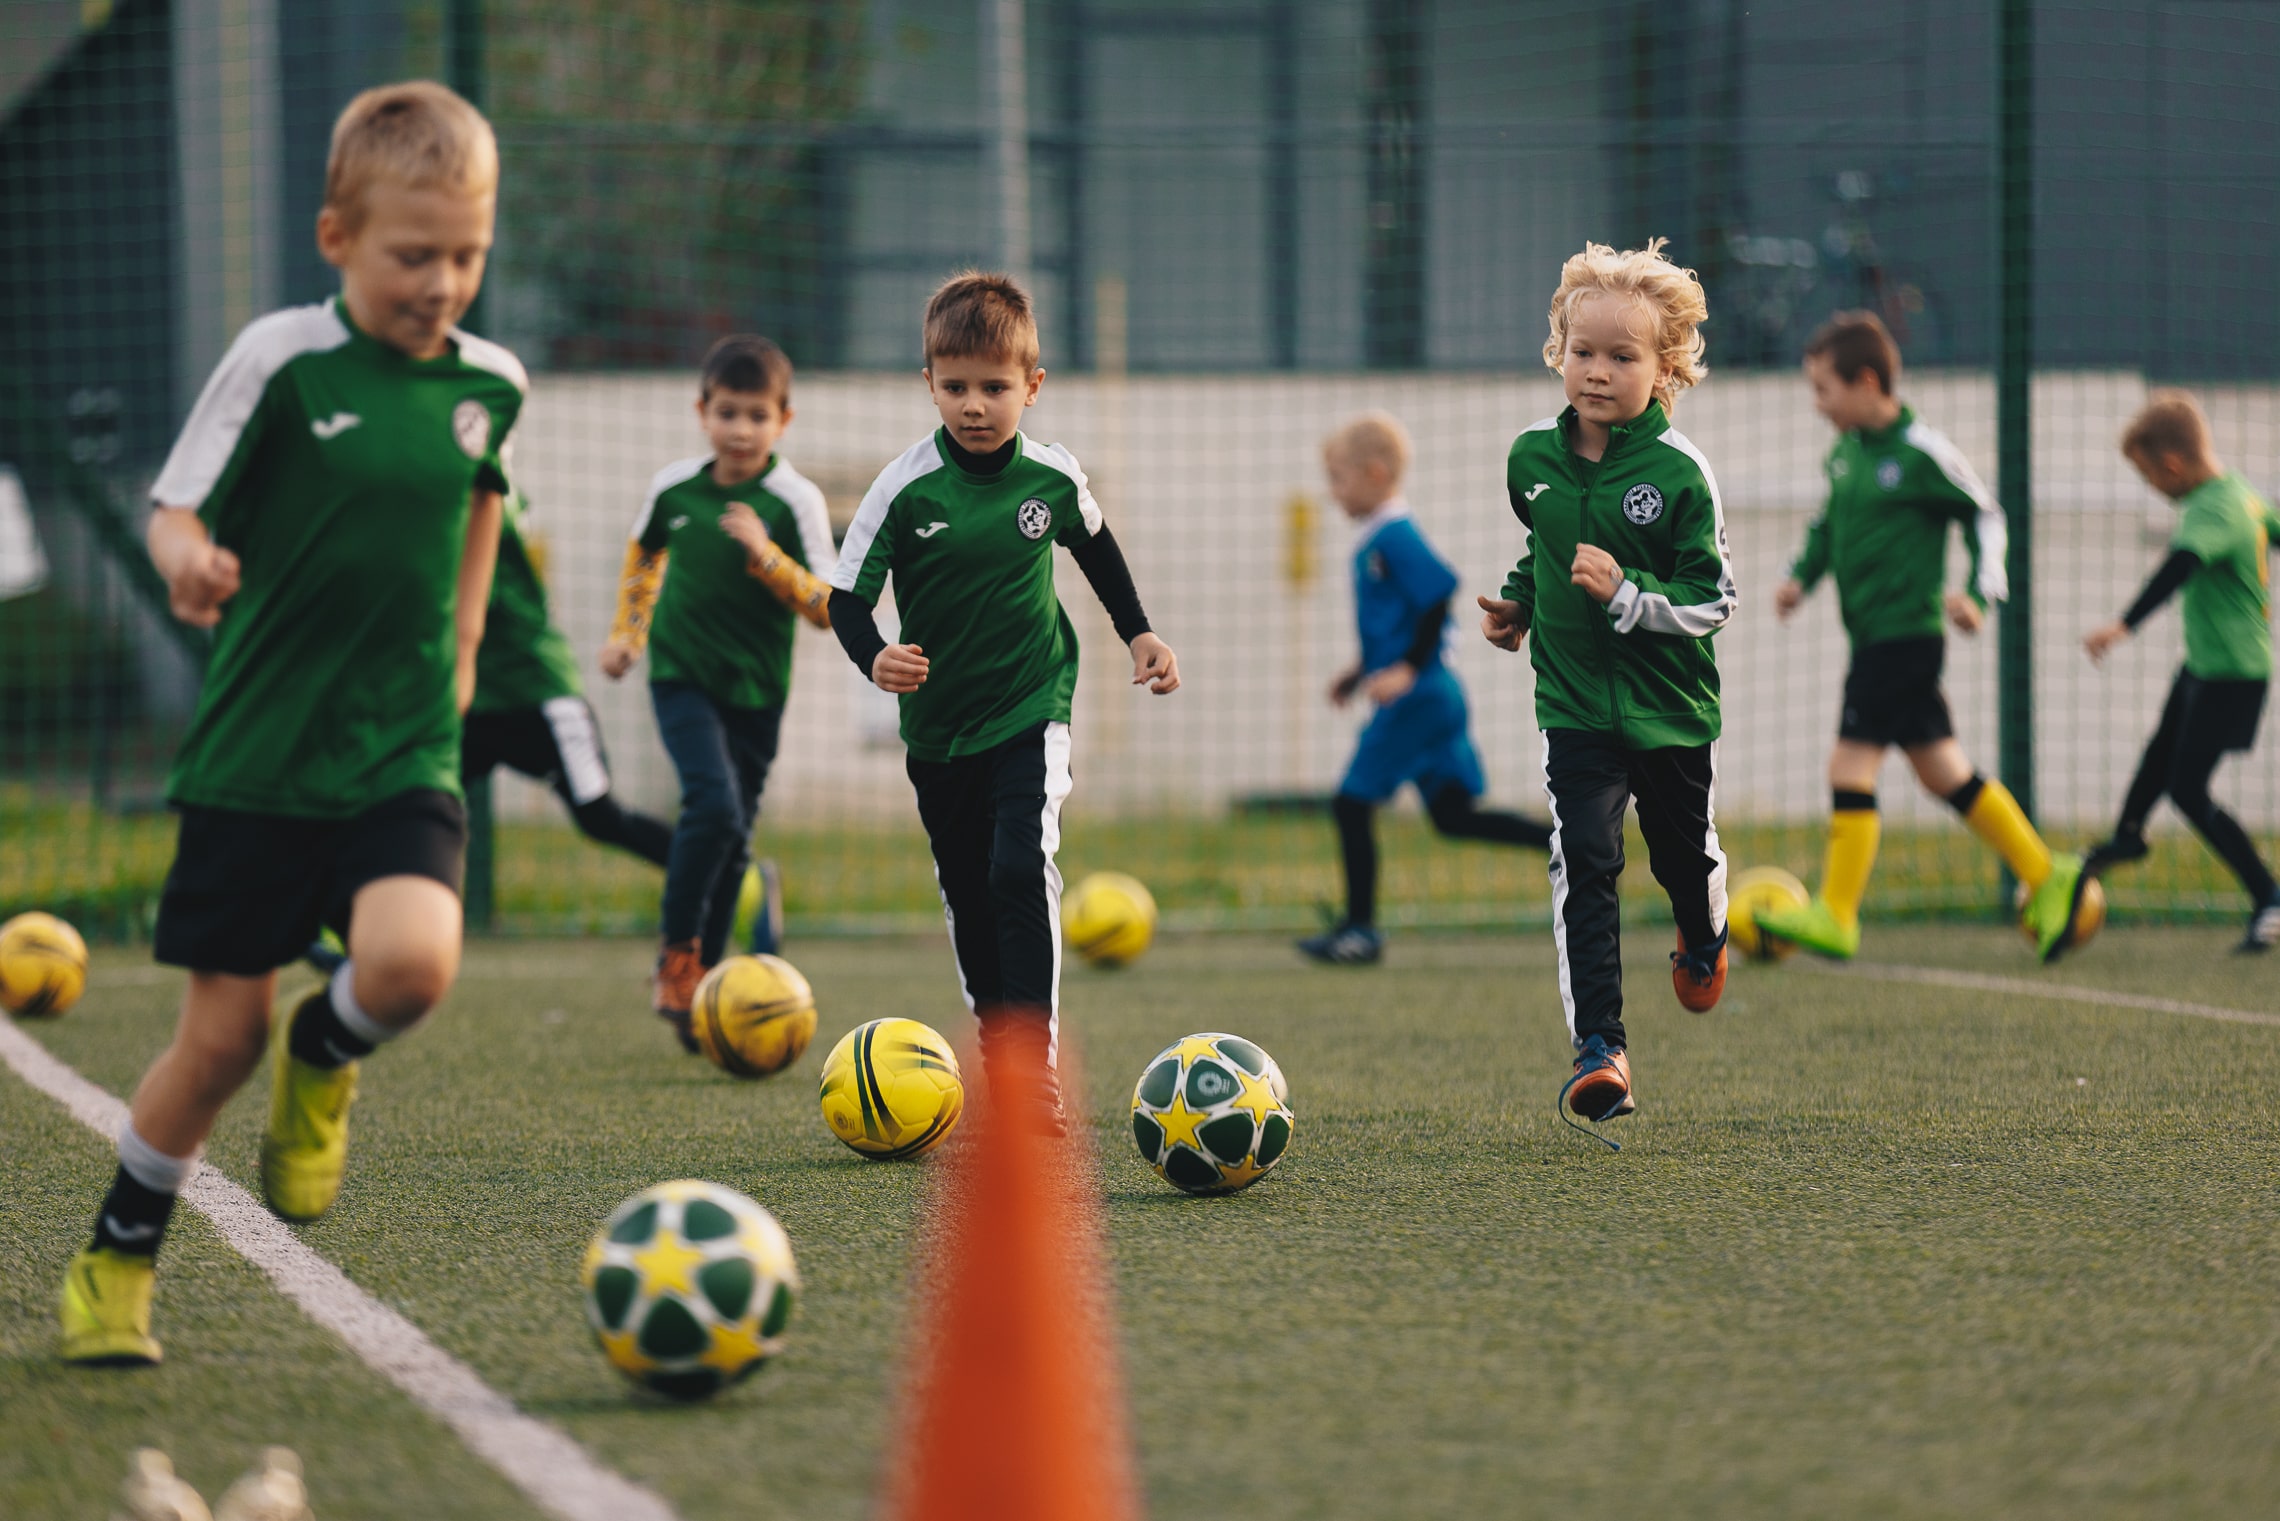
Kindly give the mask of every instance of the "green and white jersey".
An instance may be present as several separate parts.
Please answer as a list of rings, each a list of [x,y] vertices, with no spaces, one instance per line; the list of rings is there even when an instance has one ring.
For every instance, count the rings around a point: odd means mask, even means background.
[[[718,526],[728,504],[741,501],[753,509],[778,545],[812,572],[832,563],[833,547],[824,493],[777,455],[756,476],[725,487],[713,480],[711,455],[669,464],[654,477],[631,536],[645,551],[670,553],[648,644],[651,680],[688,682],[728,707],[778,707],[787,700],[797,615],[749,572],[746,549]]]
[[[2007,599],[2007,524],[2001,508],[1959,448],[1904,406],[1895,421],[1883,430],[1851,429],[1839,437],[1824,461],[1829,493],[1790,572],[1808,591],[1827,573],[1836,579],[1842,619],[1853,646],[1941,635],[1949,524],[1968,525],[1971,566],[1968,592],[1982,608]]]
[[[545,584],[533,560],[525,531],[530,509],[519,493],[507,494],[498,555],[477,663],[476,690],[470,711],[485,712],[535,708],[556,697],[580,695],[581,685],[576,659],[564,635],[551,623]]]
[[[1080,467],[1067,449],[1020,436],[1011,462],[995,477],[974,476],[952,463],[940,429],[889,465],[869,489],[849,530],[830,584],[874,606],[891,574],[900,622],[899,641],[920,646],[930,663],[928,680],[915,692],[899,696],[902,738],[911,756],[934,763],[986,751],[1039,722],[1068,722],[1078,669],[1077,637],[1055,591],[1052,546],[1081,544],[1100,531],[1103,519]]]
[[[410,788],[458,792],[460,724],[455,693],[457,587],[473,490],[509,490],[505,459],[527,385],[522,365],[503,347],[455,330],[449,353],[422,361],[355,329],[338,298],[261,317],[240,334],[205,387],[151,492],[161,509],[196,509],[217,543],[239,557],[242,586],[224,606],[197,708],[168,780],[172,802],[311,818],[347,818]]]
[[[2195,555],[2202,563],[2182,587],[2182,620],[2188,673],[2205,680],[2269,680],[2273,671],[2269,600],[2271,509],[2241,477],[2229,473],[2202,483],[2177,501],[2182,513],[2171,547]]]

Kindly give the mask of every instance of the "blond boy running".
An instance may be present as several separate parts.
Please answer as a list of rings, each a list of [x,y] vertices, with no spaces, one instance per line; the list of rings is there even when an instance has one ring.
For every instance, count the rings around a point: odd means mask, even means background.
[[[460,715],[469,703],[500,526],[508,436],[522,405],[526,378],[513,355],[454,326],[478,291],[491,241],[499,162],[490,126],[470,104],[436,83],[381,86],[355,97],[335,125],[316,240],[343,280],[338,298],[260,318],[239,336],[208,383],[154,487],[149,546],[178,618],[215,631],[213,658],[168,786],[181,837],[159,906],[154,955],[191,972],[178,1030],[137,1088],[91,1246],[71,1261],[61,1296],[62,1356],[79,1363],[157,1363],[162,1351],[149,1332],[157,1250],[176,1199],[222,1106],[271,1051],[274,1077],[260,1175],[270,1207],[292,1221],[323,1215],[340,1190],[359,1059],[418,1023],[448,991],[459,967],[465,822],[459,778]],[[322,925],[344,933],[350,956],[326,985],[273,1022],[275,970],[300,956]]]
[[[2082,870],[2080,857],[2052,854],[2004,784],[1977,773],[1957,740],[1940,680],[1944,659],[1943,613],[1961,634],[1976,634],[1988,606],[2008,596],[2006,523],[2000,507],[1957,447],[1897,399],[1900,351],[1874,313],[1854,310],[1834,317],[1809,340],[1803,365],[1817,409],[1840,433],[1825,462],[1829,493],[1786,582],[1775,592],[1775,611],[1785,622],[1824,576],[1833,574],[1852,651],[1837,739],[1829,761],[1833,814],[1821,890],[1806,906],[1757,914],[1759,929],[1825,956],[1848,960],[1860,947],[1859,915],[1881,835],[1875,788],[1887,749],[1900,746],[1925,789],[1948,803],[2030,891],[2024,917],[2046,963],[2068,948]],[[1971,573],[1966,591],[1942,592],[1950,524],[1970,526]]]

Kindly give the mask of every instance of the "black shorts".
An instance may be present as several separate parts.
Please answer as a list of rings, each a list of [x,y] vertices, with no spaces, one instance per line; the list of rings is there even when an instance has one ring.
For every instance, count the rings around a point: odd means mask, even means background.
[[[606,797],[611,789],[611,777],[596,718],[585,698],[567,694],[530,707],[468,713],[463,720],[462,779],[468,784],[485,778],[499,765],[552,785],[573,809]]]
[[[1877,642],[1855,648],[1846,680],[1838,732],[1841,739],[1877,745],[1918,746],[1954,736],[1952,717],[1940,685],[1945,647],[1943,635]]]
[[[352,899],[361,887],[380,878],[403,875],[428,877],[460,892],[466,844],[466,815],[461,801],[439,790],[417,789],[396,795],[349,819],[309,819],[183,804],[177,853],[162,890],[154,938],[155,960],[198,971],[257,976],[298,960],[324,926],[346,935]]]
[[[2204,679],[2180,669],[2173,686],[2170,704],[2177,717],[2179,744],[2210,755],[2253,749],[2269,684],[2255,679]],[[2165,727],[2170,713],[2164,712]]]

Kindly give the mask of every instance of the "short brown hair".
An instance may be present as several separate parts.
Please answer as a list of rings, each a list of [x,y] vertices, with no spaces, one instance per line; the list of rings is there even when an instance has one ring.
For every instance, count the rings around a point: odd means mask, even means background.
[[[701,397],[707,399],[717,390],[766,394],[781,404],[789,402],[794,366],[782,349],[767,337],[750,334],[728,334],[709,347],[702,364]]]
[[[479,110],[447,86],[426,79],[376,86],[355,96],[335,120],[328,159],[324,203],[352,232],[361,224],[365,191],[383,178],[412,189],[443,188],[476,196],[497,191],[499,160],[493,129]]]
[[[2205,414],[2191,393],[2178,389],[2159,389],[2149,393],[2147,401],[2125,429],[2120,443],[2123,454],[2135,459],[2155,459],[2163,455],[2174,455],[2189,461],[2199,461],[2213,451],[2213,436]]]
[[[1894,394],[1901,365],[1900,349],[1881,319],[1872,311],[1857,309],[1836,313],[1812,334],[1803,351],[1806,358],[1826,357],[1841,382],[1851,386],[1864,371],[1874,371],[1885,396]]]
[[[1037,329],[1028,292],[1008,274],[968,270],[955,275],[938,288],[927,304],[922,337],[928,366],[942,358],[978,358],[1016,362],[1025,372],[1037,369],[1040,353]]]
[[[1340,460],[1359,461],[1376,460],[1386,465],[1393,481],[1398,482],[1405,476],[1412,454],[1412,445],[1407,431],[1395,417],[1384,411],[1370,411],[1348,420],[1325,438],[1323,445],[1325,455]]]

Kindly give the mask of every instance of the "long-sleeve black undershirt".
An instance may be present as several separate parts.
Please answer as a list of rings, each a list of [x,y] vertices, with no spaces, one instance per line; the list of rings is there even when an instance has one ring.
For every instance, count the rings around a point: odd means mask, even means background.
[[[2122,617],[2123,624],[2134,631],[2144,620],[2168,601],[2203,564],[2199,556],[2188,550],[2179,549],[2173,551],[2147,582],[2136,599]]]
[[[1420,616],[1410,645],[1404,653],[1403,660],[1415,670],[1422,672],[1438,653],[1449,612],[1449,599],[1444,598],[1429,608]]]

